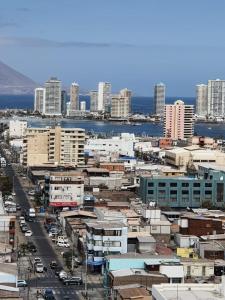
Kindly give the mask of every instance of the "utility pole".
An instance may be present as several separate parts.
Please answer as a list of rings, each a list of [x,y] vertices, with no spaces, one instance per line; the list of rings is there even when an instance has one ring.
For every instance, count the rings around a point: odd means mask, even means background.
[[[87,276],[88,262],[88,254],[87,243],[85,243],[85,257],[86,255],[85,264],[85,296],[87,299]]]

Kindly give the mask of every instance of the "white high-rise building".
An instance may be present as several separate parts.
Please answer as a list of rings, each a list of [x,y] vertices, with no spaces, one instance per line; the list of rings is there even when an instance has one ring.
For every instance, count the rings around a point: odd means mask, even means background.
[[[154,113],[157,115],[162,117],[164,114],[165,96],[165,91],[166,87],[165,84],[161,83],[154,85]]]
[[[81,101],[80,104],[80,111],[84,111],[82,112],[86,111],[86,101]]]
[[[75,82],[73,83],[72,84],[70,90],[70,110],[73,111],[79,110],[79,85]]]
[[[90,111],[93,112],[97,112],[98,110],[98,91],[93,90],[91,91],[90,92]]]
[[[41,114],[44,113],[45,101],[45,88],[40,87],[35,89],[34,106],[34,111],[41,113]]]
[[[222,117],[225,116],[225,80],[215,79],[217,80],[209,80],[208,83],[208,113],[209,115],[217,117],[222,116]]]
[[[206,116],[208,113],[208,86],[204,84],[198,84],[200,85],[196,85],[196,114],[199,116]]]
[[[51,77],[45,84],[45,97],[44,114],[47,115],[53,116],[56,115],[61,115],[61,81],[54,77]]]
[[[109,108],[111,104],[111,83],[105,82],[99,82],[98,89],[98,101],[97,110],[99,111],[103,111],[108,110],[108,106]]]

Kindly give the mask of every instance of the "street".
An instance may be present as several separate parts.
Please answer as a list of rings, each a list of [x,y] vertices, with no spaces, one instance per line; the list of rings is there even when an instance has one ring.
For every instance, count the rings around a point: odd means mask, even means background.
[[[29,300],[29,294],[33,287],[34,288],[40,290],[44,288],[52,288],[55,294],[55,298],[58,300],[64,299],[64,296],[71,296],[71,299],[80,299],[77,295],[77,290],[81,288],[73,287],[65,287],[58,279],[55,275],[53,270],[50,269],[49,265],[52,260],[57,261],[58,265],[62,266],[55,251],[52,246],[50,241],[47,237],[41,222],[39,218],[34,222],[29,222],[29,226],[33,233],[33,237],[29,237],[29,240],[34,242],[35,246],[37,247],[37,251],[34,256],[40,257],[43,263],[47,268],[47,272],[41,275],[35,274],[30,274],[30,278],[28,284],[28,288],[27,294]],[[19,180],[18,176],[11,165],[6,167],[5,172],[10,178],[15,178],[13,179],[14,185],[14,191],[16,194],[17,203],[20,204],[22,209],[30,209],[30,204],[27,195],[24,189]]]

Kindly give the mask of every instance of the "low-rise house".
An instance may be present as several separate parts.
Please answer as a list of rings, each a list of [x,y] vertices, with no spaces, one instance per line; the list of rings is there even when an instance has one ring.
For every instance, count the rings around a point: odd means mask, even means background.
[[[225,248],[220,243],[212,241],[209,241],[205,242],[199,242],[199,251],[201,258],[205,258],[214,260],[217,259],[224,259],[224,254]]]
[[[108,278],[108,287],[112,289],[128,285],[135,284],[140,284],[145,286],[146,287],[151,288],[153,284],[167,283],[168,282],[168,278],[164,275],[159,273],[160,272],[149,272],[143,269],[126,269],[124,270],[110,271]]]
[[[126,288],[118,289],[116,294],[114,294],[114,299],[119,300],[151,300],[152,298],[150,295],[149,291],[146,288],[142,287],[137,287],[135,288]]]
[[[0,263],[0,285],[8,286],[17,287],[17,265],[13,263]]]
[[[182,264],[178,263],[174,263],[172,262],[168,263],[164,262],[159,266],[159,272],[162,274],[166,275],[170,283],[180,283],[184,282],[184,270]]]
[[[137,237],[138,243],[138,252],[141,253],[149,253],[154,254],[156,249],[156,241],[153,236],[149,235],[147,236],[139,236]]]
[[[213,260],[205,259],[197,259],[181,258],[181,264],[183,265],[184,273],[184,277],[187,278],[197,278],[195,277],[204,278],[209,278],[213,276],[214,276],[214,262]]]
[[[197,236],[191,235],[184,235],[177,233],[174,236],[174,240],[177,246],[181,248],[184,248],[197,247],[197,242],[198,244],[199,238]]]

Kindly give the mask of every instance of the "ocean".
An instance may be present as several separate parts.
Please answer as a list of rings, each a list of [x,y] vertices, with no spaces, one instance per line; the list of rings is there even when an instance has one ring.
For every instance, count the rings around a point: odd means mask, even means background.
[[[11,109],[15,108],[24,109],[33,109],[34,97],[33,95],[0,95],[0,109]],[[132,111],[135,113],[142,113],[146,114],[149,113],[153,113],[153,97],[132,97]],[[90,107],[90,97],[88,96],[80,96],[80,101],[86,101],[86,106],[88,110]],[[195,104],[195,98],[187,97],[182,98],[182,99],[185,103],[190,104]],[[166,99],[166,103],[172,103],[177,99],[179,98],[176,97],[169,97]]]
[[[133,133],[137,135],[148,136],[163,136],[163,128],[162,124],[158,123],[143,123],[139,126],[133,126],[129,124],[122,125],[116,122],[84,120],[63,119],[58,121],[64,127],[73,127],[84,128],[88,132],[103,133],[101,134],[108,135],[119,134],[123,132]],[[33,109],[33,95],[0,95],[0,109],[12,108],[29,109]],[[195,126],[195,134],[202,136],[207,136],[225,139],[225,124],[212,124],[196,123]],[[153,112],[153,97],[132,97],[132,111],[135,113],[142,113],[147,114]],[[29,118],[29,126],[47,126],[55,123],[57,121],[46,119],[37,119]],[[195,98],[188,97],[184,97],[180,98],[186,103],[195,105]],[[90,98],[87,96],[80,96],[80,100],[83,101],[85,100],[87,104],[87,110],[90,106]],[[173,103],[178,97],[169,97],[166,99],[166,103]]]

